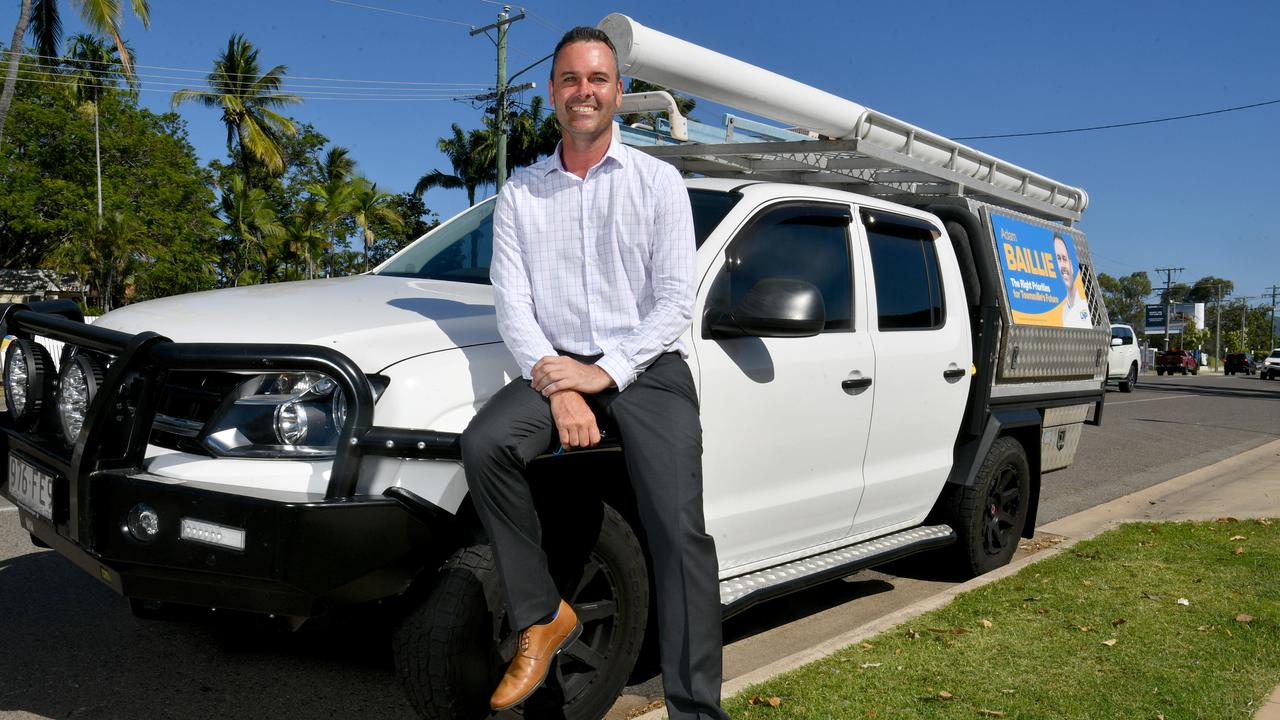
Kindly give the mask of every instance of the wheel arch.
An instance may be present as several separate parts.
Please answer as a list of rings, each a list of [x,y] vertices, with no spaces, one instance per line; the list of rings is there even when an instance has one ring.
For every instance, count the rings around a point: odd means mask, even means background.
[[[973,485],[983,461],[997,439],[1005,436],[1013,438],[1021,445],[1028,461],[1030,492],[1027,517],[1021,532],[1022,537],[1029,538],[1033,535],[1036,524],[1041,484],[1040,434],[1043,417],[1037,408],[994,408],[988,415],[982,434],[957,443],[952,470],[947,479],[947,484]]]

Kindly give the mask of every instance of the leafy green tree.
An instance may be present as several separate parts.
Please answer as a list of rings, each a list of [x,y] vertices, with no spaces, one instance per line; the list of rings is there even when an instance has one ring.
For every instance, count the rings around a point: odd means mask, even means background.
[[[134,273],[140,266],[150,247],[143,224],[133,215],[119,210],[114,210],[103,216],[87,215],[83,222],[83,236],[77,241],[64,243],[54,253],[51,259],[53,266],[65,272],[73,272],[97,292],[101,311],[108,312],[123,300],[126,288],[132,284]]]
[[[29,27],[35,37],[37,53],[46,60],[58,57],[61,36],[61,18],[57,0],[21,0],[19,18],[13,34],[3,88],[0,92],[0,148],[4,141],[4,131],[15,93],[25,37]],[[85,23],[92,32],[111,36],[115,42],[125,74],[132,75],[132,64],[127,47],[120,34],[123,9],[120,0],[73,0]],[[149,0],[131,0],[132,9],[145,26],[149,27]]]
[[[474,205],[477,188],[482,186],[494,184],[496,180],[496,164],[494,158],[494,144],[484,130],[473,130],[467,133],[457,124],[451,126],[452,135],[438,139],[437,147],[449,160],[454,173],[448,174],[436,169],[422,176],[412,191],[420,196],[429,189],[437,187],[448,189],[466,189],[469,205]]]
[[[1149,278],[1145,272],[1136,272],[1126,276],[1115,278],[1104,273],[1100,273],[1097,278],[1109,316],[1113,322],[1131,325],[1137,329],[1142,327],[1145,316],[1146,299],[1152,294],[1152,286]]]
[[[149,297],[168,284],[176,288],[209,287],[207,275],[198,278],[187,275],[190,259],[199,255],[196,246],[211,247],[216,237],[207,219],[214,200],[209,172],[202,168],[189,142],[182,117],[172,113],[157,114],[141,108],[125,93],[101,95],[97,103],[102,126],[111,130],[101,135],[104,216],[115,210],[125,210],[145,226],[145,232],[135,240],[151,249],[141,254],[145,266],[132,275],[136,280],[146,275]],[[65,243],[87,243],[91,236],[85,232],[86,215],[96,215],[94,143],[92,120],[81,113],[63,86],[21,81],[15,95],[9,139],[0,153],[0,267],[17,268],[35,267],[48,262],[52,253]]]
[[[1206,329],[1199,328],[1194,318],[1188,316],[1185,321],[1184,328],[1181,334],[1181,344],[1184,349],[1193,349],[1202,347],[1207,340],[1211,337],[1211,333]]]
[[[1228,280],[1211,276],[1205,276],[1196,281],[1186,293],[1184,302],[1213,304],[1218,298],[1224,298],[1232,294],[1235,284]]]
[[[387,205],[402,219],[399,224],[394,225],[375,218],[369,224],[374,233],[374,239],[368,247],[370,266],[377,266],[405,247],[425,234],[439,224],[438,217],[427,208],[421,197],[411,192],[407,192],[390,196]]]
[[[233,177],[229,188],[224,189],[221,202],[221,209],[224,230],[233,243],[225,257],[229,260],[223,270],[223,275],[239,286],[248,273],[250,278],[266,282],[271,280],[275,263],[270,255],[273,250],[275,241],[282,241],[285,233],[263,190],[259,188],[246,188],[242,177]],[[258,262],[257,272],[250,272],[254,261]]]
[[[286,72],[285,65],[278,65],[262,74],[258,60],[258,51],[243,35],[235,34],[229,40],[226,49],[215,59],[213,72],[208,76],[209,90],[179,90],[171,97],[174,109],[186,102],[198,102],[209,108],[222,110],[222,122],[226,125],[228,152],[239,159],[243,177],[249,180],[251,159],[260,163],[273,175],[284,171],[284,161],[278,136],[295,134],[297,130],[295,123],[275,110],[289,104],[299,103],[303,100],[296,95],[280,92]]]
[[[358,225],[362,242],[363,264],[363,271],[367,272],[369,268],[369,249],[376,238],[370,224],[375,218],[394,226],[402,223],[402,218],[388,205],[393,196],[387,193],[378,191],[376,183],[371,183],[362,178],[359,182],[354,183],[350,212],[352,218]]]
[[[70,89],[77,103],[91,114],[93,119],[97,198],[97,215],[103,216],[99,101],[105,93],[111,92],[120,80],[128,81],[131,91],[136,93],[136,83],[133,77],[125,72],[119,48],[108,46],[103,39],[91,34],[74,35],[69,44],[67,56],[62,61],[71,79]]]
[[[286,247],[296,256],[303,258],[305,262],[304,269],[306,279],[315,277],[315,258],[324,252],[325,236],[322,230],[322,216],[316,200],[308,200],[283,223]]]
[[[351,221],[351,211],[354,201],[354,189],[351,183],[344,179],[322,183],[313,183],[306,188],[315,202],[324,236],[327,240],[326,254],[327,275],[333,277],[339,274],[335,254],[338,248],[346,245],[345,240],[347,233],[340,231],[344,224]]]

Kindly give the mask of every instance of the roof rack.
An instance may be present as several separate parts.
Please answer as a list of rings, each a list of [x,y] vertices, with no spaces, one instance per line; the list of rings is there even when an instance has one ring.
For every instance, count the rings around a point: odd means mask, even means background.
[[[892,117],[768,71],[647,28],[616,12],[598,24],[616,45],[623,73],[791,125],[778,127],[726,113],[722,128],[681,118],[671,102],[666,108],[677,130],[673,138],[670,123],[659,121],[658,127],[618,127],[619,139],[673,164],[683,172],[715,177],[822,185],[915,205],[961,196],[1016,209],[1039,218],[1073,224],[1088,206],[1087,193]]]

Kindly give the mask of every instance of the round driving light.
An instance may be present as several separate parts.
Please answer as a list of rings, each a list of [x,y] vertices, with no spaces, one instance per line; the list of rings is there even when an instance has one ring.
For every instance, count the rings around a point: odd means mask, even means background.
[[[90,355],[77,354],[63,368],[60,379],[60,390],[58,400],[58,412],[64,436],[67,442],[71,444],[75,443],[83,427],[89,408],[103,381],[104,372],[100,363]]]
[[[300,402],[287,402],[277,407],[275,411],[275,429],[277,438],[283,445],[299,445],[306,437],[308,429],[308,420],[306,411]]]
[[[126,519],[126,528],[130,536],[141,542],[150,542],[158,536],[160,528],[160,520],[157,512],[149,506],[143,503],[139,503],[130,510]]]
[[[15,339],[9,345],[4,356],[4,390],[6,410],[14,421],[26,424],[39,418],[46,400],[50,395],[52,377],[49,371],[53,366],[49,353],[43,346],[26,339]]]

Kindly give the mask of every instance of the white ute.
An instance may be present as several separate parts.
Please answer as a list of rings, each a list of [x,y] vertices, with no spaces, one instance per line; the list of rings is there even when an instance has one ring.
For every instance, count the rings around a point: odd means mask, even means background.
[[[1140,355],[1142,350],[1137,343],[1136,336],[1131,326],[1122,324],[1111,324],[1111,338],[1108,356],[1108,382],[1115,382],[1122,393],[1132,392],[1137,383],[1141,365]]]
[[[958,577],[1003,566],[1034,526],[1042,474],[1071,464],[1084,422],[1100,423],[1110,333],[1079,220],[1087,204],[1086,193],[867,108],[611,15],[600,23],[616,43],[624,73],[777,121],[775,126],[731,115],[716,127],[675,117],[656,128],[618,127],[618,138],[674,164],[687,175],[698,239],[695,321],[684,337],[702,399],[706,525],[717,541],[723,614],[926,549]],[[7,408],[0,423],[1,493],[19,506],[22,527],[151,614],[175,604],[270,614],[297,624],[336,609],[383,601],[381,612],[396,612],[395,665],[416,711],[426,718],[486,717],[488,696],[514,650],[488,546],[467,497],[457,438],[481,404],[519,372],[496,330],[489,277],[492,199],[448,221],[369,274],[347,278],[225,289],[122,307],[87,326],[65,305],[0,306],[0,322],[12,337],[4,359]],[[562,498],[572,486],[580,502],[549,504],[546,542],[554,575],[585,624],[582,638],[563,653],[547,687],[530,700],[580,719],[601,718],[625,685],[648,634],[649,572],[617,443],[533,462],[534,487]],[[67,343],[57,358],[43,348],[49,340]]]

